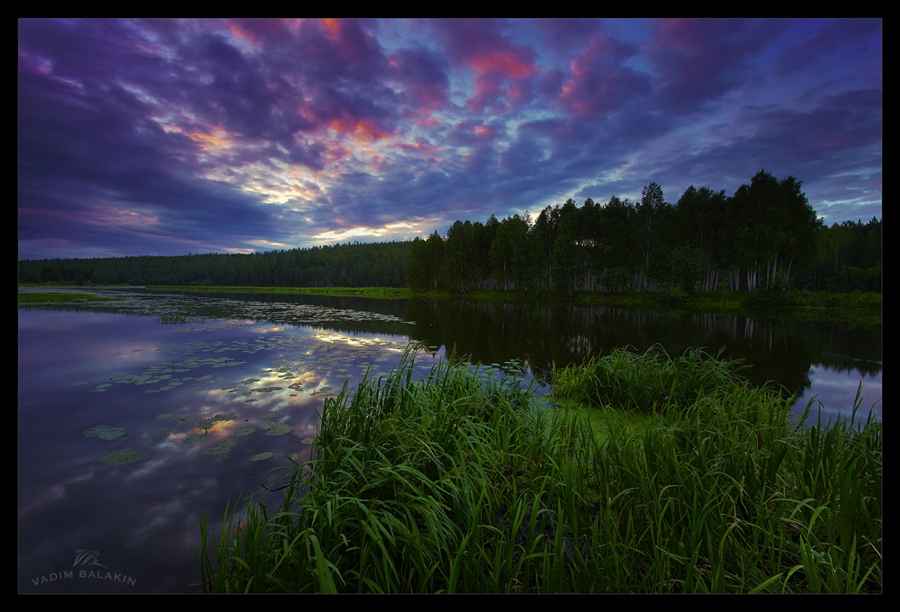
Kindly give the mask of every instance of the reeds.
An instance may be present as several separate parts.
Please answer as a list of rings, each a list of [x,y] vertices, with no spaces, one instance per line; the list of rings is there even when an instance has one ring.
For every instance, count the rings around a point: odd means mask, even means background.
[[[721,353],[713,357],[698,350],[688,350],[681,357],[670,358],[659,345],[655,345],[642,354],[635,353],[631,347],[616,350],[605,356],[597,355],[582,363],[553,372],[553,397],[564,399],[570,398],[585,404],[602,407],[615,407],[621,409],[635,409],[645,413],[688,407],[699,397],[708,392],[730,390],[743,384],[744,380],[740,373],[745,367],[741,360],[727,361],[719,359]]]
[[[703,355],[688,355],[675,367],[671,360],[620,354],[620,366],[632,368],[627,384],[611,371],[607,379],[619,385],[617,396],[653,413],[639,429],[613,418],[603,444],[576,411],[539,409],[528,391],[511,378],[486,383],[460,363],[444,361],[423,381],[416,382],[411,355],[389,375],[363,383],[326,402],[311,463],[294,466],[276,512],[260,501],[252,503],[239,522],[226,510],[221,535],[208,543],[206,515],[198,560],[205,589],[218,592],[868,592],[881,591],[881,423],[873,421],[855,429],[847,419],[806,429],[789,420],[789,404],[776,393],[751,388],[734,374],[735,366]],[[669,368],[696,379],[670,382]],[[593,398],[591,403],[610,405],[612,400]],[[666,401],[653,395],[665,389]]]

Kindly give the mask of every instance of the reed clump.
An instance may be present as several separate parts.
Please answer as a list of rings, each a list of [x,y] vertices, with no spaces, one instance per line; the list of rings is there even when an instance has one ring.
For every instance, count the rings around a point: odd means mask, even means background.
[[[636,592],[877,592],[881,590],[881,423],[872,419],[858,427],[852,417],[806,429],[789,419],[789,403],[777,393],[750,387],[713,357],[698,357],[710,370],[684,392],[657,371],[632,380],[654,379],[669,392],[669,411],[634,390],[620,393],[633,409],[657,406],[642,428],[628,427],[622,419],[610,420],[610,435],[601,443],[575,411],[540,409],[529,390],[512,378],[486,382],[459,362],[442,361],[425,380],[415,381],[412,356],[386,376],[368,380],[326,402],[311,462],[293,467],[277,509],[255,499],[239,520],[227,508],[219,537],[209,536],[208,515],[201,517],[202,548],[197,553],[204,590],[219,592]],[[670,360],[629,358],[637,368],[656,370],[671,367]],[[592,404],[609,406],[613,400],[592,398]]]
[[[607,355],[596,355],[581,363],[553,372],[553,396],[560,399],[572,399],[591,406],[638,410],[644,413],[666,412],[689,407],[700,397],[711,392],[726,392],[745,385],[745,379],[740,374],[746,367],[741,360],[723,361],[720,354],[711,356],[699,350],[689,350],[679,357],[672,358],[657,344],[643,353],[637,353],[630,347],[615,350]]]

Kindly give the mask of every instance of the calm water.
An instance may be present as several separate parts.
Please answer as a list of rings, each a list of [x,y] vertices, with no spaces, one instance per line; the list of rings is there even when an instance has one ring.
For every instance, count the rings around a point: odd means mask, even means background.
[[[777,381],[805,402],[815,394],[824,403],[826,417],[851,409],[859,382],[863,382],[863,406],[881,414],[881,330],[721,316],[668,316],[657,312],[595,308],[391,301],[303,296],[186,296],[135,291],[105,290],[128,300],[106,305],[19,309],[18,381],[19,591],[31,593],[110,592],[190,592],[199,574],[190,549],[199,545],[198,516],[209,506],[213,521],[222,514],[226,502],[273,484],[288,455],[305,461],[324,398],[357,383],[365,369],[380,374],[394,366],[411,340],[425,343],[418,362],[423,373],[450,347],[489,368],[514,359],[524,363],[545,392],[550,388],[549,369],[627,344],[641,350],[658,343],[674,356],[693,346],[748,361],[753,382]],[[129,450],[141,460],[117,466],[102,462]]]

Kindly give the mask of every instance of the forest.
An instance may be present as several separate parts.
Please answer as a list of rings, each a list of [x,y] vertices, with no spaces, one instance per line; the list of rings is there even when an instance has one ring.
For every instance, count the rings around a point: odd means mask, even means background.
[[[444,288],[460,293],[473,289],[555,290],[567,293],[587,291],[675,291],[689,294],[721,290],[794,289],[838,292],[881,291],[882,228],[880,220],[823,226],[801,189],[801,182],[790,176],[779,181],[763,169],[731,196],[705,188],[688,187],[674,206],[664,200],[662,188],[654,182],[644,187],[639,203],[613,197],[604,205],[587,198],[580,208],[571,198],[562,205],[544,208],[535,219],[517,214],[498,221],[493,215],[486,223],[456,221],[443,238],[435,232],[429,238],[413,240],[407,274],[408,285],[413,289]]]
[[[437,232],[410,242],[358,243],[246,254],[201,254],[80,259],[20,260],[19,283],[71,282],[77,284],[190,285],[313,287],[407,287],[419,291],[441,289],[463,294],[474,289],[576,292],[663,291],[689,295],[699,292],[803,289],[820,292],[882,291],[882,220],[876,219],[824,226],[801,189],[802,182],[791,176],[779,180],[763,169],[731,196],[707,187],[689,187],[674,205],[665,201],[661,186],[653,182],[644,187],[640,201],[612,197],[605,205],[587,198],[580,208],[573,199],[542,210],[534,220],[528,213],[498,219],[492,215],[485,223],[456,220],[443,236]]]

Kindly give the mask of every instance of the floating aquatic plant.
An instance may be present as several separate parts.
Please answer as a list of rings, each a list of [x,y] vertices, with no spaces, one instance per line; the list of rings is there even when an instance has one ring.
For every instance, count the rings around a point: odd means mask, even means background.
[[[217,446],[203,450],[203,455],[219,455],[224,454],[229,452],[238,444],[237,440],[231,439],[226,439],[221,443]]]
[[[266,422],[261,425],[261,428],[267,431],[266,435],[273,436],[283,435],[288,433],[293,430],[293,426],[281,423]]]
[[[107,454],[100,457],[98,460],[106,465],[115,466],[124,465],[145,459],[149,456],[131,449],[122,449]]]
[[[154,417],[158,420],[165,420],[170,418],[175,415],[173,414],[175,413],[162,413]]]
[[[125,428],[112,428],[106,425],[101,425],[89,429],[83,432],[86,437],[92,438],[96,437],[105,440],[114,440],[128,436],[125,433]]]
[[[147,434],[151,437],[155,437],[163,435],[167,435],[175,432],[175,429],[169,428],[159,428],[152,431]]]
[[[275,454],[272,452],[264,452],[251,456],[249,460],[253,462],[265,460],[271,458]]]
[[[216,414],[212,417],[198,420],[195,425],[196,428],[209,429],[217,422],[234,420],[236,417],[236,413],[230,412],[231,413],[220,414]]]

